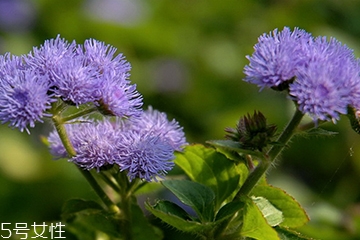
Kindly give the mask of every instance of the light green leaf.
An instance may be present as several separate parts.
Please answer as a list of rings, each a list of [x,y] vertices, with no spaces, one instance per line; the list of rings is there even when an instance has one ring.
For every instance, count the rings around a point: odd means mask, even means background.
[[[217,152],[212,148],[208,148],[199,144],[195,145],[191,145],[186,147],[183,153],[177,153],[176,156],[175,163],[188,175],[191,180],[205,185],[209,187],[214,191],[216,198],[216,208],[219,208],[224,201],[232,196],[239,187],[240,181],[244,181],[248,173],[245,164],[235,164],[235,162],[228,159],[222,154]]]
[[[284,190],[265,184],[260,184],[253,189],[251,193],[252,195],[258,197],[262,197],[266,199],[275,207],[282,212],[284,219],[279,225],[283,227],[294,228],[299,227],[307,223],[309,219],[305,211],[295,199],[291,196],[287,194]]]
[[[243,222],[243,225],[240,233],[242,237],[248,237],[253,238],[259,240],[279,240],[279,238],[276,231],[269,225],[259,209],[255,203],[249,198],[243,197],[243,201],[245,202]]]
[[[291,230],[285,228],[277,227],[275,229],[277,232],[280,238],[280,240],[313,240],[315,239],[311,238],[304,236],[301,234]]]
[[[276,208],[266,199],[262,197],[254,197],[253,195],[252,199],[254,202],[258,207],[267,221],[270,226],[276,226],[278,225],[284,220],[282,212]]]
[[[199,183],[186,180],[167,180],[162,182],[162,184],[178,197],[181,202],[193,208],[202,222],[208,222],[214,220],[214,202],[215,196],[213,191],[208,187],[204,185]]]

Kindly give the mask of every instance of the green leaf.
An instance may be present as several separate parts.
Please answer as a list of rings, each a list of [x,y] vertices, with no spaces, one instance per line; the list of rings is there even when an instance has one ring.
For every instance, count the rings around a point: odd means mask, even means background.
[[[215,195],[211,188],[199,183],[186,180],[167,180],[162,182],[162,184],[178,197],[181,202],[193,208],[202,222],[212,221],[214,217],[214,203]]]
[[[276,231],[269,225],[259,209],[255,203],[251,199],[247,197],[243,197],[242,199],[245,203],[243,221],[243,225],[241,229],[240,233],[242,237],[248,237],[253,238],[259,240],[279,240],[279,238]]]
[[[337,132],[326,130],[322,128],[316,127],[318,128],[313,128],[305,132],[306,135],[311,136],[315,136],[319,137],[317,136],[324,137],[332,137],[338,134],[338,132]]]
[[[72,230],[73,233],[77,235],[86,236],[85,239],[92,238],[90,237],[96,235],[96,231],[100,231],[107,234],[113,238],[120,238],[122,235],[119,228],[119,220],[112,215],[103,210],[100,205],[93,201],[87,201],[79,199],[74,199],[66,202],[63,208],[62,218],[64,219],[68,228]]]
[[[304,209],[300,205],[293,197],[289,195],[283,190],[279,188],[274,187],[270,185],[260,184],[253,189],[251,193],[252,195],[258,197],[262,197],[266,199],[275,207],[282,212],[284,219],[279,225],[283,227],[294,228],[302,226],[307,223],[309,219]]]
[[[151,225],[148,220],[144,215],[143,211],[142,210],[136,202],[131,204],[131,214],[132,220],[131,225],[132,229],[133,237],[134,240],[145,240],[143,239],[159,240],[163,239],[163,235],[160,229],[158,229]]]
[[[162,201],[158,201],[154,206],[154,209],[167,213],[172,215],[177,216],[185,220],[189,220],[191,219],[187,212],[182,208],[176,204],[172,202],[165,200],[160,200]]]
[[[243,209],[244,205],[244,203],[239,201],[233,201],[235,202],[230,202],[223,206],[218,212],[215,220],[216,222],[221,221],[228,218],[229,217],[233,216],[235,213]]]
[[[279,225],[284,220],[282,212],[276,208],[266,199],[262,197],[254,197],[253,195],[252,199],[254,202],[258,207],[267,221],[269,225],[274,227],[275,226]]]
[[[207,143],[211,145],[217,149],[220,149],[235,152],[242,154],[246,154],[248,155],[255,156],[261,159],[263,158],[263,154],[261,152],[257,151],[255,151],[243,148],[243,146],[238,142],[237,142],[230,140],[211,140],[206,142]]]
[[[97,203],[98,202],[88,200],[76,199],[71,199],[67,201],[66,201],[63,206],[62,209],[62,217],[66,219],[66,218],[70,218],[75,214],[83,210],[90,209],[94,209],[103,210],[102,206]]]
[[[149,203],[145,203],[145,205],[146,209],[150,211],[153,215],[159,218],[164,222],[181,231],[199,233],[205,231],[210,228],[211,228],[211,224],[202,225],[202,224],[197,221],[186,220],[181,217],[177,215],[175,215],[170,212],[168,212],[168,209],[163,210],[163,206],[159,207],[158,207],[156,203],[155,206],[151,206]]]
[[[285,228],[277,227],[275,229],[277,232],[280,238],[280,240],[313,240],[313,238],[311,238],[304,236],[301,234],[291,230]]]
[[[175,163],[188,175],[191,180],[205,185],[209,187],[214,191],[216,198],[216,208],[219,208],[226,199],[230,199],[232,195],[234,195],[239,186],[239,181],[244,181],[248,173],[245,164],[235,164],[235,162],[230,160],[223,155],[217,152],[212,148],[208,148],[199,144],[195,145],[191,145],[186,147],[183,153],[177,153],[176,156]]]

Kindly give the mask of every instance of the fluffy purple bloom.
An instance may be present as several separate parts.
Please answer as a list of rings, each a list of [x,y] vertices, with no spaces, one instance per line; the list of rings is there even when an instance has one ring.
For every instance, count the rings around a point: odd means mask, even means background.
[[[76,156],[71,157],[69,161],[73,162],[77,165],[88,170],[95,168],[99,170],[103,166],[115,164],[119,166],[121,171],[126,171],[130,179],[139,178],[149,181],[154,180],[158,177],[162,177],[173,168],[174,150],[180,150],[186,142],[182,129],[175,120],[169,122],[166,118],[166,114],[150,109],[145,113],[144,118],[131,118],[125,120],[117,117],[114,122],[105,117],[102,121],[83,120],[82,118],[78,123],[67,124],[66,128],[68,136],[76,152]],[[53,131],[48,138],[51,153],[57,158],[62,158],[69,157],[57,133]],[[145,122],[148,122],[149,126],[144,126]]]
[[[48,77],[48,81],[52,82],[54,77],[54,71],[59,68],[59,66],[63,63],[63,59],[67,57],[73,57],[75,54],[76,42],[69,43],[59,35],[54,39],[46,40],[42,46],[38,47],[34,47],[32,51],[26,56],[25,61],[28,66],[33,69],[40,74]]]
[[[183,130],[183,129],[175,119],[169,121],[166,114],[153,109],[150,105],[148,110],[144,111],[139,118],[135,118],[131,120],[133,130],[140,132],[142,131],[153,132],[166,142],[167,142],[172,146],[175,151],[181,151],[183,146],[187,144]]]
[[[142,102],[142,97],[136,89],[136,85],[134,83],[133,85],[126,79],[124,74],[122,75],[115,75],[111,73],[104,73],[102,77],[101,83],[102,85],[100,89],[101,93],[100,99],[97,102],[100,112],[106,115],[110,115],[114,116],[123,117],[139,116],[142,111],[141,107],[143,103]]]
[[[117,154],[116,145],[118,137],[117,136],[113,126],[109,121],[93,122],[88,122],[88,120],[81,120],[81,123],[75,123],[67,124],[66,128],[69,139],[75,150],[76,156],[71,157],[69,161],[73,162],[77,165],[87,170],[95,168],[98,170],[103,166],[109,165],[113,164]],[[69,157],[56,131],[53,131],[49,136],[48,140],[50,144],[50,152],[57,158],[62,158]]]
[[[7,123],[14,128],[18,128],[21,132],[25,130],[29,133],[28,127],[34,127],[36,122],[42,122],[42,118],[51,115],[45,112],[49,109],[52,101],[51,96],[48,95],[49,86],[44,77],[29,69],[25,70],[22,69],[22,60],[18,57],[11,58],[9,54],[1,57],[0,62],[0,120],[2,124]]]
[[[254,52],[252,56],[246,56],[250,63],[244,69],[245,77],[244,81],[257,85],[262,89],[266,87],[275,88],[291,80],[296,74],[297,68],[306,64],[307,45],[310,40],[311,42],[311,35],[303,30],[295,28],[293,32],[288,28],[286,27],[280,32],[276,29],[268,34],[264,34],[258,38],[258,42],[254,47]]]
[[[174,151],[172,146],[168,142],[164,142],[161,136],[152,133],[131,131],[125,131],[119,136],[121,137],[118,143],[119,158],[115,161],[120,167],[120,171],[127,171],[127,174],[131,180],[135,178],[145,179],[146,181],[156,180],[156,177],[162,177],[173,168],[174,164],[173,160],[174,156]]]
[[[68,57],[64,57],[60,62],[58,66],[54,67],[53,74],[53,83],[54,87],[53,90],[56,95],[60,97],[65,101],[73,104],[78,105],[90,102],[94,102],[100,98],[101,94],[100,88],[101,84],[98,73],[95,69],[84,64],[85,59],[81,54],[76,56]]]
[[[347,107],[351,102],[351,90],[358,80],[358,70],[355,58],[351,49],[341,43],[332,37],[328,42],[325,37],[318,37],[310,44],[309,59],[306,65],[298,68],[297,78],[289,87],[290,91],[289,93],[293,100],[297,103],[298,107],[302,112],[310,115],[315,120],[322,120],[327,121],[331,120],[335,123],[339,118],[339,114],[347,114]]]
[[[113,75],[125,75],[125,78],[129,77],[129,72],[131,68],[130,64],[125,60],[123,55],[119,54],[115,56],[113,55],[116,53],[117,49],[109,45],[107,45],[103,42],[93,39],[89,39],[84,41],[83,48],[84,48],[83,53],[85,57],[87,65],[91,65],[97,69],[100,73],[104,73],[109,72]],[[81,49],[78,50],[82,51]]]

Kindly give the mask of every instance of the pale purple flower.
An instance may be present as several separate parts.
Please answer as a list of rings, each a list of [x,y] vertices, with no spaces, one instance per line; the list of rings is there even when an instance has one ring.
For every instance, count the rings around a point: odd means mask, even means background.
[[[36,122],[43,122],[42,118],[50,116],[50,114],[45,111],[50,108],[53,100],[48,93],[49,87],[48,82],[40,75],[31,69],[23,70],[22,67],[22,60],[18,57],[11,58],[9,54],[0,58],[0,120],[2,124],[7,123],[14,128],[18,128],[21,132],[25,130],[30,134],[28,127],[34,128]]]
[[[54,67],[53,74],[53,90],[56,95],[60,97],[65,101],[73,104],[78,105],[90,102],[94,102],[100,98],[101,94],[101,83],[98,72],[94,68],[87,66],[85,66],[84,61],[85,61],[84,56],[80,55],[76,55],[78,56],[65,57],[60,61],[59,65]]]
[[[153,132],[161,138],[164,142],[168,142],[173,148],[173,149],[177,151],[181,151],[183,146],[187,144],[183,130],[183,129],[175,119],[169,121],[166,114],[157,110],[154,110],[150,105],[147,110],[143,112],[139,118],[135,118],[131,120],[133,130],[140,132],[142,131]]]
[[[69,161],[73,162],[80,167],[89,170],[95,168],[98,170],[104,166],[113,164],[117,154],[116,145],[118,137],[115,132],[112,124],[106,120],[97,122],[92,120],[81,119],[80,122],[74,123],[66,124],[67,135],[77,155],[71,157],[66,151],[56,131],[50,133],[48,140],[50,144],[50,152],[57,158],[62,158],[69,157]]]
[[[292,81],[296,74],[297,68],[306,64],[307,44],[312,38],[310,34],[303,30],[296,28],[292,31],[287,27],[286,27],[280,32],[276,29],[268,34],[264,34],[258,38],[258,42],[254,47],[254,53],[250,56],[246,56],[250,63],[244,67],[245,78],[244,81],[257,85],[262,89],[266,87],[273,88],[277,88]]]
[[[320,120],[327,121],[331,120],[335,123],[339,118],[341,114],[347,114],[347,105],[351,104],[351,95],[352,89],[356,82],[358,77],[358,68],[352,50],[332,37],[328,42],[326,37],[317,37],[310,45],[310,49],[307,63],[298,69],[296,79],[289,87],[289,93],[291,97],[297,104],[299,109],[303,112],[311,116],[315,121]]]
[[[37,72],[48,77],[48,81],[52,82],[53,80],[54,71],[59,68],[59,67],[63,62],[63,58],[67,57],[71,57],[75,56],[75,51],[76,45],[75,41],[68,43],[68,41],[62,38],[61,39],[59,34],[55,39],[50,39],[45,41],[44,44],[39,47],[34,47],[32,51],[25,57],[25,61],[28,66],[33,69]]]
[[[96,68],[100,73],[104,73],[109,72],[113,75],[124,75],[127,79],[130,75],[129,72],[132,66],[125,59],[125,58],[121,53],[115,56],[114,56],[117,50],[116,48],[110,45],[100,41],[93,39],[86,39],[83,45],[83,49],[77,49],[81,52],[83,51],[87,64],[92,66]]]
[[[125,75],[115,75],[111,73],[104,73],[100,83],[102,84],[100,89],[101,93],[100,99],[97,102],[100,112],[106,115],[110,115],[114,116],[123,117],[139,116],[142,111],[141,107],[143,103],[142,102],[142,97],[136,89],[136,85],[125,79]]]
[[[174,158],[174,151],[172,146],[168,142],[164,142],[161,136],[149,132],[123,131],[117,144],[118,150],[119,158],[115,160],[119,166],[121,171],[127,171],[130,180],[137,178],[144,179],[148,181],[156,180],[156,177],[162,177],[173,168],[174,164],[173,160]]]

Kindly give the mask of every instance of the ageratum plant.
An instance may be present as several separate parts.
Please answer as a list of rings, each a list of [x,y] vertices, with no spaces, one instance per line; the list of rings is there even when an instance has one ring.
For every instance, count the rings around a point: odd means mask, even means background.
[[[70,42],[58,36],[33,49],[29,54],[18,56],[7,53],[0,57],[0,122],[30,134],[30,129],[48,119],[55,129],[49,133],[46,143],[55,159],[67,159],[76,166],[97,194],[102,202],[74,199],[65,203],[61,217],[66,226],[67,239],[123,239],[127,240],[166,239],[163,232],[170,227],[185,233],[193,239],[249,239],[268,240],[291,239],[313,239],[296,232],[297,228],[307,223],[309,219],[305,211],[292,197],[282,190],[267,183],[265,174],[296,132],[316,131],[323,122],[337,122],[342,115],[347,115],[354,130],[359,133],[360,87],[359,60],[355,58],[352,50],[333,38],[315,37],[304,30],[285,28],[281,31],[277,30],[260,36],[251,56],[246,56],[250,63],[244,67],[244,81],[258,86],[286,92],[289,100],[294,103],[294,116],[280,133],[276,125],[267,123],[266,117],[259,111],[241,117],[235,128],[226,127],[226,139],[208,141],[206,145],[187,143],[183,129],[176,120],[169,121],[166,114],[149,107],[143,111],[142,97],[130,80],[130,65],[121,54],[117,54],[114,47],[93,39],[88,39],[82,44]],[[169,190],[178,198],[173,201],[160,199],[154,202],[146,201],[145,206],[151,217],[146,217],[136,198],[138,191],[152,193],[154,188],[147,188],[150,182]],[[176,164],[182,171],[181,176],[167,175]],[[312,122],[303,124],[303,115],[311,116]],[[163,224],[154,224],[153,217],[160,219]],[[193,211],[186,211],[178,202],[189,207]],[[319,130],[318,134],[331,134]]]

